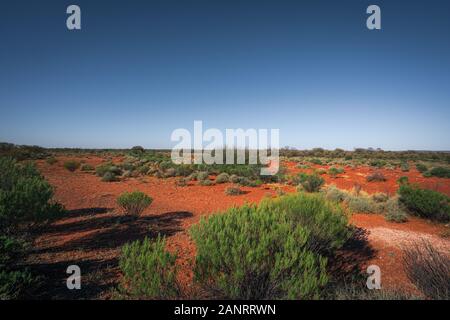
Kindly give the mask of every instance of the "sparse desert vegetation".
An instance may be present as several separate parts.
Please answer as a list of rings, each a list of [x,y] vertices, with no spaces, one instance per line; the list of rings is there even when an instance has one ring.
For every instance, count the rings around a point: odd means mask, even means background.
[[[449,241],[443,234],[448,233],[450,184],[446,175],[448,155],[444,153],[396,153],[376,151],[281,150],[281,170],[275,177],[259,175],[260,165],[176,165],[171,162],[169,152],[136,148],[128,150],[51,150],[21,147],[19,151],[8,145],[10,152],[3,151],[1,158],[0,226],[3,233],[0,239],[1,298],[8,299],[26,297],[41,291],[43,298],[65,297],[61,284],[66,272],[45,269],[55,261],[77,260],[88,268],[85,289],[79,298],[118,299],[241,298],[248,299],[446,299],[443,284]],[[373,262],[375,250],[383,259],[380,263],[389,284],[376,294],[365,290],[363,266]],[[419,261],[408,260],[418,249],[405,239],[420,239],[424,236],[429,240],[424,257],[438,257]],[[52,287],[40,290],[47,282]],[[403,275],[391,279],[390,274]]]

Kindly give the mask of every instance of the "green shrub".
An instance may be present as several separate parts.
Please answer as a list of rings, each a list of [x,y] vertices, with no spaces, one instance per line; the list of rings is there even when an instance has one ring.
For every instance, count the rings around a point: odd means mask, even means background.
[[[386,165],[386,161],[377,159],[378,160],[371,160],[369,163],[369,165],[374,167],[381,168],[385,166]]]
[[[407,162],[403,162],[400,167],[403,172],[408,172],[410,169],[409,164]]]
[[[180,187],[184,187],[188,186],[188,179],[186,178],[181,178],[176,181],[176,185]]]
[[[208,179],[209,175],[208,172],[198,172],[197,175],[196,179],[200,181]]]
[[[406,222],[408,220],[408,216],[404,210],[403,210],[398,202],[398,198],[390,198],[386,203],[386,210],[385,219],[388,221],[400,223]]]
[[[80,163],[78,161],[70,160],[69,161],[65,161],[63,165],[68,171],[73,172],[77,170],[80,167]]]
[[[32,288],[36,286],[38,280],[26,269],[10,270],[5,270],[0,267],[0,300],[8,300],[24,298],[26,297],[27,291],[31,291]]]
[[[104,174],[111,173],[115,175],[113,176],[119,176],[122,174],[122,170],[117,166],[111,163],[112,162],[107,162],[96,167],[96,174],[101,177],[103,177],[106,175]]]
[[[141,154],[145,152],[145,149],[141,146],[133,146],[131,149],[132,153],[139,154]]]
[[[421,163],[417,163],[416,165],[416,169],[421,173],[423,173],[427,171],[428,169],[425,165]]]
[[[50,164],[48,165],[52,165],[56,163],[57,163],[57,159],[54,157],[49,157],[46,159],[46,163]]]
[[[63,207],[59,204],[52,201],[53,189],[38,172],[35,166],[30,163],[18,163],[14,160],[8,158],[0,157],[0,300],[7,299],[16,299],[24,297],[26,293],[37,285],[37,281],[23,265],[23,261],[27,252],[26,242],[22,240],[30,233],[32,227],[52,220],[63,213]]]
[[[450,220],[450,210],[449,197],[436,191],[425,189],[420,189],[419,187],[408,185],[401,185],[398,191],[400,197],[400,201],[414,214],[422,217],[445,222]]]
[[[44,179],[33,165],[29,163],[19,164],[14,160],[5,158],[0,158],[0,231],[18,228],[22,224],[29,225],[41,223],[51,220],[63,213],[63,207],[52,200],[54,192],[53,187]]]
[[[432,177],[432,175],[430,171],[427,171],[422,174],[423,176],[423,177],[427,178]]]
[[[236,187],[229,187],[225,189],[225,194],[228,195],[238,195],[243,194],[243,192],[240,188]]]
[[[120,165],[120,166],[123,170],[128,171],[132,171],[136,169],[136,167],[134,163],[129,162],[125,162]]]
[[[318,168],[320,169],[315,170],[315,173],[319,175],[322,175],[327,173],[328,172],[324,169],[322,168]]]
[[[192,165],[182,164],[177,166],[176,167],[176,176],[182,176],[187,177],[193,173],[193,168],[190,166]]]
[[[229,181],[236,184],[239,183],[241,178],[238,176],[234,174],[232,176],[231,174]]]
[[[373,201],[377,203],[381,203],[385,202],[389,200],[389,196],[385,193],[376,193],[371,196],[371,197]]]
[[[169,168],[164,171],[164,177],[167,178],[176,176],[176,169],[174,168]]]
[[[138,216],[152,203],[153,199],[142,192],[137,191],[133,192],[124,192],[118,197],[117,202],[121,208],[125,211],[125,214],[136,217]]]
[[[7,300],[25,298],[26,293],[32,288],[37,285],[37,279],[25,268],[18,267],[18,265],[26,255],[27,245],[24,241],[14,238],[10,236],[0,235],[0,300]]]
[[[430,170],[430,175],[442,178],[450,178],[450,168],[442,167],[435,167]]]
[[[238,184],[242,186],[256,187],[256,184],[252,181],[246,177],[240,177]]]
[[[106,172],[103,176],[101,180],[105,182],[114,182],[118,180],[115,174],[111,172],[107,171],[109,172]]]
[[[372,182],[376,181],[377,182],[381,182],[386,181],[384,174],[378,171],[375,172],[367,176],[366,179],[368,182]]]
[[[325,198],[330,201],[338,202],[342,202],[343,201],[347,198],[348,194],[348,193],[342,190],[337,188],[335,185],[330,185],[325,191]]]
[[[148,165],[144,164],[144,165],[139,166],[134,169],[134,171],[135,171],[137,175],[146,175],[149,171],[150,169]]]
[[[330,176],[335,177],[339,174],[343,173],[344,171],[344,169],[342,168],[331,167],[330,169],[329,167],[328,173]]]
[[[324,183],[325,181],[322,177],[316,174],[309,175],[304,173],[299,173],[294,179],[294,183],[299,184],[302,186],[305,191],[310,192],[318,192]]]
[[[188,176],[188,179],[191,181],[196,181],[197,179],[197,174],[198,173],[194,172],[192,173]]]
[[[376,204],[373,200],[368,197],[362,196],[350,196],[346,198],[346,203],[350,211],[354,213],[378,213],[382,210],[382,206]]]
[[[96,169],[91,165],[89,164],[83,164],[81,167],[81,171],[92,171]]]
[[[122,253],[119,262],[119,266],[123,274],[123,279],[120,287],[122,292],[129,298],[134,299],[172,299],[177,297],[179,292],[179,288],[176,277],[176,255],[170,253],[165,250],[165,239],[158,237],[154,242],[146,238],[142,241],[136,241],[125,245],[122,249]]]
[[[397,183],[400,185],[405,185],[409,183],[409,178],[407,176],[403,176],[397,179]]]
[[[222,173],[217,176],[215,181],[219,184],[228,182],[230,178],[228,174],[226,173]]]
[[[320,254],[321,242],[330,252],[343,244],[349,235],[345,216],[340,214],[338,207],[330,205],[322,197],[302,194],[279,197],[274,200],[265,200],[258,206],[246,205],[239,208],[231,208],[225,213],[210,216],[191,228],[191,235],[196,244],[197,250],[194,273],[196,281],[200,282],[205,288],[211,289],[223,298],[236,299],[305,299],[318,298],[328,279],[326,268],[327,259]]]
[[[318,165],[322,165],[323,163],[321,160],[317,158],[314,158],[309,161],[312,163]]]
[[[204,179],[206,180],[200,180],[199,184],[203,186],[211,186],[215,184],[214,182],[208,179]]]
[[[321,253],[330,252],[342,246],[345,241],[350,237],[351,233],[347,226],[348,224],[348,219],[340,205],[332,202],[326,201],[322,194],[295,193],[274,199],[266,199],[260,202],[259,209],[262,212],[283,212],[292,223],[300,225],[307,228],[310,232],[309,247]]]

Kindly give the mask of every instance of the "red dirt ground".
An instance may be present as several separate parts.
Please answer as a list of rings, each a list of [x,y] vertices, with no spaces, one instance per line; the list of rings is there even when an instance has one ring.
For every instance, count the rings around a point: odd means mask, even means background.
[[[199,220],[202,215],[209,215],[232,206],[258,202],[265,196],[276,196],[276,186],[266,185],[257,188],[243,187],[245,194],[237,196],[226,196],[224,190],[231,184],[222,184],[211,186],[202,186],[192,182],[186,187],[179,187],[175,185],[176,178],[158,179],[153,177],[133,178],[118,182],[102,182],[95,174],[78,171],[72,173],[63,168],[62,163],[71,157],[59,157],[56,164],[50,165],[42,161],[38,161],[38,167],[46,178],[56,189],[55,198],[69,210],[67,216],[54,223],[41,232],[36,241],[35,249],[30,258],[30,263],[48,274],[52,273],[52,280],[46,286],[47,290],[41,295],[45,298],[109,298],[111,285],[116,284],[120,276],[117,266],[117,258],[120,252],[120,247],[127,242],[160,233],[166,235],[168,249],[178,253],[178,263],[181,269],[180,277],[187,293],[192,279],[192,259],[195,255],[195,248],[188,234],[188,228]],[[385,221],[382,215],[355,214],[350,221],[355,225],[369,231],[369,242],[375,251],[375,256],[366,264],[378,264],[382,271],[382,282],[385,287],[401,287],[414,291],[403,270],[401,259],[402,247],[410,241],[425,237],[446,252],[450,252],[450,241],[438,236],[446,227],[413,217],[406,223],[398,224]],[[396,193],[397,186],[395,181],[402,175],[408,176],[412,182],[417,182],[450,195],[450,179],[422,178],[414,168],[408,174],[397,170],[383,172],[387,178],[387,182],[365,182],[365,176],[373,169],[362,167],[357,169],[346,168],[346,172],[337,178],[324,177],[328,184],[335,184],[340,188],[351,189],[355,182],[361,183],[363,191]],[[152,204],[136,222],[121,223],[121,213],[116,204],[116,199],[122,192],[139,190],[151,196],[154,200]],[[79,265],[84,275],[83,282],[84,290],[68,291],[65,286],[66,268],[71,264]],[[101,157],[90,157],[76,158],[94,166],[104,161]],[[294,163],[286,163],[290,173],[302,171],[296,168]],[[287,186],[282,188],[288,192],[295,191],[293,187]]]

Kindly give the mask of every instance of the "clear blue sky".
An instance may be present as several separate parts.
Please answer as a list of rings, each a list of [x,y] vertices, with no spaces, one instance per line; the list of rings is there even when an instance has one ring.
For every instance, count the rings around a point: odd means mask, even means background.
[[[373,1],[355,0],[333,1],[196,0],[126,1],[47,0],[31,1],[2,1],[0,13],[0,141],[56,147],[128,147],[139,144],[149,148],[171,148],[170,133],[177,128],[193,129],[193,120],[203,120],[205,128],[280,128],[281,146],[334,148],[379,147],[389,150],[410,149],[450,150],[450,1]],[[82,31],[66,30],[66,6],[77,3],[82,9]],[[366,27],[366,9],[369,4],[378,4],[382,11],[382,31],[369,31]]]

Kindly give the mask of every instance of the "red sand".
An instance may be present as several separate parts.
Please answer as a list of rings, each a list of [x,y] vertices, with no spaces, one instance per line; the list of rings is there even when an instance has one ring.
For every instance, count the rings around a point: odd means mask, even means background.
[[[193,182],[186,187],[175,186],[176,178],[158,179],[153,177],[133,178],[118,182],[103,182],[95,174],[78,171],[72,173],[63,168],[62,163],[71,157],[58,157],[58,163],[51,165],[39,160],[38,165],[45,178],[56,188],[55,198],[69,210],[68,216],[59,220],[47,228],[36,240],[36,249],[29,261],[46,271],[52,270],[55,283],[48,283],[48,295],[54,297],[77,298],[76,294],[68,293],[64,281],[66,277],[65,268],[71,264],[79,264],[83,271],[87,269],[89,274],[84,280],[87,288],[81,297],[86,298],[107,298],[111,295],[106,288],[118,281],[117,259],[122,245],[129,241],[160,233],[166,235],[168,249],[178,253],[178,263],[181,268],[181,278],[187,292],[192,279],[192,259],[195,255],[195,248],[188,234],[188,228],[199,220],[202,215],[208,215],[221,210],[248,202],[259,202],[264,196],[276,196],[275,187],[266,185],[256,188],[242,187],[247,193],[237,196],[226,196],[224,190],[231,184],[221,184],[213,186],[201,186]],[[402,224],[386,222],[383,216],[358,214],[352,217],[351,223],[370,231],[369,240],[377,255],[369,262],[381,266],[383,286],[396,287],[400,286],[414,290],[403,272],[401,260],[401,250],[398,246],[398,239],[392,240],[392,234],[385,230],[399,230],[410,232],[416,238],[422,235],[428,235],[434,241],[440,240],[447,249],[449,242],[437,236],[446,227],[433,224],[424,220],[412,218],[409,222]],[[365,176],[373,169],[362,167],[357,169],[346,168],[346,172],[335,179],[325,176],[326,182],[335,184],[340,188],[351,189],[356,181],[360,183],[364,191],[395,193],[397,186],[395,181],[402,175],[408,176],[411,182],[417,182],[423,185],[429,184],[439,191],[450,194],[449,179],[430,178],[422,179],[414,168],[408,174],[397,170],[382,170],[389,181],[366,183]],[[121,214],[116,204],[116,197],[123,192],[139,190],[151,196],[155,201],[135,223],[120,223]],[[80,158],[95,166],[105,160],[93,156]],[[302,171],[296,168],[294,163],[286,163],[290,173]],[[294,191],[293,186],[282,187],[286,191]]]

